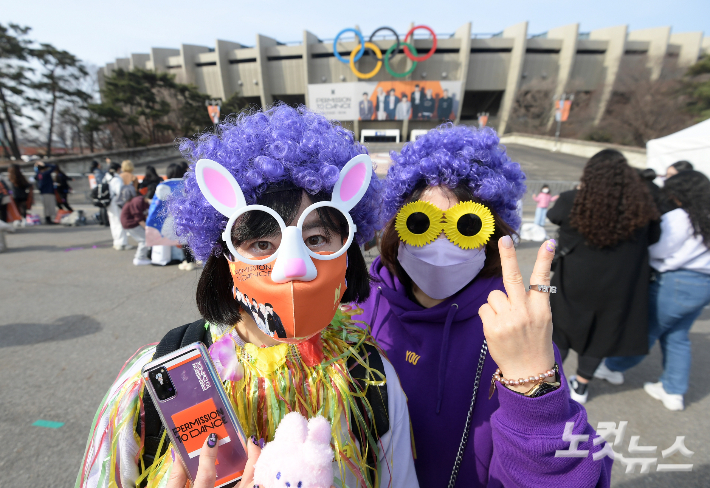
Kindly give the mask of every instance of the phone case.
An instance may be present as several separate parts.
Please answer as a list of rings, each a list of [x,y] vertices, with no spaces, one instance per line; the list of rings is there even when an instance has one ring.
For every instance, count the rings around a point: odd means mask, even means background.
[[[192,480],[196,477],[199,461],[199,453],[208,435],[214,431],[218,437],[218,454],[216,464],[217,473],[215,488],[233,483],[241,478],[247,461],[246,439],[223,388],[221,380],[204,345],[198,342],[187,346],[147,364],[142,369],[143,380],[163,422],[172,443]]]

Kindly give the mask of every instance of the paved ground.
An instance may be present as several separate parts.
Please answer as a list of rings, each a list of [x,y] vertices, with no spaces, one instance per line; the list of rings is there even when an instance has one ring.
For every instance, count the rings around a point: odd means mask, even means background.
[[[0,412],[0,487],[72,487],[95,410],[124,361],[142,344],[159,340],[168,329],[199,318],[193,297],[200,271],[182,272],[175,267],[133,267],[131,251],[113,251],[108,229],[93,225],[79,228],[45,227],[26,228],[6,237],[11,251],[0,255]],[[647,360],[627,374],[627,382],[619,387],[593,382],[587,408],[592,426],[601,421],[629,421],[624,443],[616,449],[625,455],[631,435],[640,435],[640,445],[658,445],[658,452],[669,447],[677,436],[686,436],[686,446],[695,452],[691,473],[656,473],[627,475],[619,462],[613,468],[613,486],[626,487],[707,487],[710,474],[710,416],[710,383],[706,380],[710,374],[710,308],[692,328],[693,364],[685,412],[671,413],[642,391],[642,382],[657,380],[661,362],[657,347]],[[540,178],[571,180],[580,175],[582,162],[550,155],[545,173],[545,151],[519,149],[524,168],[530,172],[539,171]],[[538,244],[522,243],[519,248],[521,266],[526,277],[530,275]],[[37,419],[64,423],[57,429],[32,426]],[[570,372],[574,367],[575,357],[570,357],[564,367]],[[676,454],[669,462],[682,463],[686,460]]]

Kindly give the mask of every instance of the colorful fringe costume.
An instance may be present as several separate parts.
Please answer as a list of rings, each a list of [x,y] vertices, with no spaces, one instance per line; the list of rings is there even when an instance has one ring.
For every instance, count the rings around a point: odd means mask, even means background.
[[[364,396],[368,387],[393,383],[397,390],[388,394],[403,397],[396,375],[388,362],[384,361],[391,373],[386,381],[380,372],[369,367],[368,357],[361,355],[362,346],[372,340],[367,331],[355,325],[351,316],[362,312],[344,304],[321,336],[324,361],[309,367],[296,345],[286,344],[265,348],[243,343],[233,328],[226,334],[217,337],[218,328],[209,326],[214,342],[210,353],[222,378],[229,377],[224,386],[246,435],[268,442],[272,440],[278,423],[288,412],[297,411],[308,418],[321,414],[331,422],[335,455],[336,486],[416,486],[411,456],[411,450],[405,450],[410,463],[397,462],[403,475],[397,483],[393,482],[393,460],[395,445],[401,450],[402,438],[409,442],[408,413],[397,405],[392,413],[393,400],[389,401],[390,418],[390,432],[371,435],[372,411]],[[155,344],[143,347],[127,362],[101,404],[94,420],[76,487],[126,488],[136,486],[143,482],[150,488],[166,486],[173,463],[169,450],[162,456],[157,456],[153,466],[141,466],[144,442],[135,432],[136,423],[143,410],[141,368],[153,358]],[[364,384],[352,381],[347,365],[348,358],[353,358],[365,368],[371,380]],[[374,449],[378,463],[375,473],[365,460]],[[355,435],[357,429],[366,441],[361,449]],[[356,404],[357,399],[367,406],[363,409]],[[405,433],[400,427],[405,420]],[[236,361],[228,365],[231,356]],[[392,433],[396,425],[399,432]]]

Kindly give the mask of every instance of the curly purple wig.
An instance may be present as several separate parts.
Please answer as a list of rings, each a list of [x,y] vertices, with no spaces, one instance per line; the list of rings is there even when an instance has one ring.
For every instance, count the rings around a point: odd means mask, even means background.
[[[476,198],[496,212],[514,230],[520,226],[520,218],[516,210],[517,202],[525,193],[525,175],[518,164],[511,161],[503,146],[499,146],[499,137],[492,128],[479,129],[445,123],[406,145],[399,154],[394,151],[390,154],[393,164],[389,170],[386,178],[383,202],[383,216],[386,222],[395,215],[419,182],[424,181],[430,186],[444,185],[452,189],[462,184],[468,186]]]
[[[189,245],[196,258],[204,261],[213,253],[221,253],[220,236],[228,219],[215,210],[202,195],[195,177],[194,166],[199,159],[211,159],[221,164],[234,175],[242,190],[248,204],[255,204],[260,196],[271,185],[278,183],[290,183],[313,195],[322,192],[331,193],[340,171],[351,158],[368,152],[365,147],[355,141],[351,132],[304,107],[294,108],[279,104],[267,110],[228,118],[218,126],[216,134],[211,132],[202,134],[197,140],[183,139],[179,141],[179,148],[184,158],[190,162],[190,169],[184,178],[184,191],[169,200],[169,212],[174,216],[176,236]],[[382,184],[373,173],[369,188],[359,203],[349,212],[357,228],[356,240],[360,244],[372,238],[380,220],[380,196]]]

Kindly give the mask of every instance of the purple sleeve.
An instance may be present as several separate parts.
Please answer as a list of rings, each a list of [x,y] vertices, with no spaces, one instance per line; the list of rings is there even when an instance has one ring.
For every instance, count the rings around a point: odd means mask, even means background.
[[[537,487],[564,486],[587,487],[609,487],[613,460],[607,457],[594,461],[592,455],[603,448],[603,443],[594,447],[595,430],[588,424],[586,411],[583,406],[570,399],[567,383],[560,365],[561,388],[537,398],[528,398],[499,385],[498,391],[499,407],[492,417],[493,454],[489,470],[489,486],[516,486]],[[567,422],[574,422],[573,434],[589,435],[588,441],[579,443],[578,450],[589,450],[587,457],[555,457],[556,450],[569,450],[571,444],[561,439]],[[563,363],[555,346],[555,356],[558,364]]]

